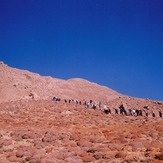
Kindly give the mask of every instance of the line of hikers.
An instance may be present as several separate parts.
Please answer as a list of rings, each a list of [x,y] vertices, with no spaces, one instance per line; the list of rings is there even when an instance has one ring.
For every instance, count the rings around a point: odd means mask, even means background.
[[[133,109],[128,109],[128,113],[125,107],[124,107],[122,103],[119,107],[115,107],[114,110],[115,110],[115,114],[117,114],[129,116],[129,115],[132,116],[143,116],[143,112],[144,112],[146,117],[150,116],[149,115],[149,114],[148,110],[143,109],[145,110],[138,109],[134,110],[136,109],[131,110]],[[110,114],[109,113],[111,114],[111,109],[107,106],[105,104],[103,110],[106,114]],[[159,117],[162,118],[163,116],[161,110],[159,110],[158,113]],[[156,117],[156,115],[154,111],[152,111],[152,117]]]
[[[112,113],[112,109],[108,106],[107,105],[103,105],[103,104],[100,100],[98,103],[94,103],[93,100],[89,100],[89,102],[88,102],[84,99],[81,101],[76,100],[72,99],[64,99],[64,102],[67,103],[73,103],[82,105],[82,103],[85,107],[85,108],[89,109],[90,108],[94,109],[98,109],[102,111],[106,114],[110,114]],[[113,108],[116,115],[117,114],[128,116],[143,116],[143,112],[144,112],[146,117],[150,116],[149,115],[148,108],[145,106],[143,110],[139,109],[128,109],[128,112],[126,108],[122,103],[119,107],[115,107]],[[57,97],[53,97],[52,101],[61,101],[61,99]],[[158,113],[159,117],[163,117],[161,110],[159,110]],[[152,117],[156,117],[156,115],[154,111],[152,111]]]

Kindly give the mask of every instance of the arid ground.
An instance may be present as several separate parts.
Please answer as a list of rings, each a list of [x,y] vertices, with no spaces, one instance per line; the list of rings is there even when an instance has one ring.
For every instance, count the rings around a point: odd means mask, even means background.
[[[62,163],[67,162],[71,163],[90,162],[109,162],[113,163],[134,162],[147,162],[158,163],[163,161],[163,119],[159,117],[131,116],[116,115],[115,113],[110,114],[106,114],[100,110],[88,109],[83,105],[72,103],[66,103],[63,101],[57,102],[45,100],[40,100],[36,101],[20,101],[8,103],[2,103],[0,106],[0,162],[5,163],[13,162],[48,163]]]
[[[15,69],[8,66],[1,62],[0,65],[0,148],[0,163],[67,163],[80,163],[84,162],[103,163],[132,163],[136,162],[153,163],[159,163],[163,162],[163,118],[159,117],[158,111],[163,111],[163,102],[131,97],[121,94],[109,88],[105,87],[80,79],[62,80],[49,77],[44,77],[27,71]],[[88,101],[91,99],[97,103],[101,101],[109,106],[112,112],[111,114],[106,114],[98,108],[97,109],[87,108],[82,102],[77,104],[75,101],[65,102],[64,99],[86,100]],[[115,114],[114,107],[124,104],[127,109],[139,109],[143,110],[143,116],[134,116]],[[61,97],[61,101],[53,101],[51,97],[56,96]],[[149,112],[148,118],[145,114],[144,110]],[[152,118],[152,111],[154,111],[156,116]]]

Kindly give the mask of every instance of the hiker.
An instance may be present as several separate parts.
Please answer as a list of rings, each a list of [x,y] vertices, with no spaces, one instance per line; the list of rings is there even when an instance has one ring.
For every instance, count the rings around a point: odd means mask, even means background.
[[[126,116],[127,114],[127,112],[125,106],[123,110],[123,111]]]
[[[127,115],[127,112],[123,104],[121,104],[119,108],[120,110],[120,114],[125,115],[123,114]]]
[[[61,101],[61,99],[59,98],[54,96],[52,100],[55,101]]]
[[[129,109],[129,115],[133,116],[132,115],[132,111],[133,110]]]
[[[139,110],[137,108],[136,110],[136,116],[140,115],[139,114]]]
[[[148,111],[146,110],[144,110],[146,117],[148,117]]]
[[[55,101],[56,101],[57,97],[54,96],[52,100]]]
[[[95,109],[96,109],[96,104],[93,104],[92,108]]]
[[[132,115],[136,116],[137,114],[136,115],[136,110],[132,110]]]
[[[155,114],[153,110],[152,115],[154,118],[155,116]]]
[[[88,109],[90,107],[90,103],[87,103],[86,106]]]
[[[139,115],[142,116],[142,111],[143,110],[139,109]]]
[[[142,110],[141,109],[137,109],[136,112],[137,116],[142,116]]]
[[[160,118],[162,118],[162,114],[161,110],[159,110],[159,114]]]
[[[100,100],[99,102],[99,108],[103,107],[102,106],[102,102]]]
[[[108,106],[108,110],[111,115],[111,110]]]
[[[123,114],[123,110],[122,107],[118,108],[120,109],[120,114],[124,115]]]
[[[115,114],[118,114],[118,109],[119,108],[115,107]]]
[[[105,104],[104,106],[103,110],[104,108],[104,113],[107,114],[109,113],[109,109]]]

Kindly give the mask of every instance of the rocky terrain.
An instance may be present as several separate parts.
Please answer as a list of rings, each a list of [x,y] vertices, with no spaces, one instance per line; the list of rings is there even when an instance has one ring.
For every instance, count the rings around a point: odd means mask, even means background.
[[[66,103],[63,101],[58,102],[43,100],[34,101],[33,99],[28,101],[19,101],[7,103],[1,103],[0,108],[0,162],[4,163],[15,162],[20,163],[24,162],[35,163],[62,163],[67,162],[71,163],[90,162],[95,162],[99,163],[108,162],[115,163],[144,162],[161,163],[163,160],[163,119],[159,117],[129,116],[117,115],[114,113],[108,115],[98,109],[88,109],[83,105],[72,103]]]
[[[50,77],[43,77],[38,74],[29,72],[30,71],[15,69],[17,68],[12,68],[8,66],[2,62],[0,62],[0,96],[1,94],[0,102],[8,101],[12,101],[22,99],[44,99],[51,98],[54,96],[58,96],[62,98],[68,98],[81,99],[87,99],[92,98],[95,100],[100,100],[105,101],[119,97],[121,94],[111,89],[88,81],[83,79],[75,78],[76,79],[63,80]]]
[[[17,163],[78,163],[86,162],[101,163],[129,163],[140,162],[159,163],[163,162],[163,118],[159,117],[158,111],[163,111],[163,101],[154,101],[147,99],[142,99],[126,96],[119,93],[106,87],[81,79],[62,80],[49,77],[45,77],[26,71],[12,68],[1,62],[0,65],[0,163],[8,163],[12,162]],[[127,109],[137,109],[148,110],[149,116],[147,117],[143,111],[143,116],[127,116],[114,113],[114,107],[124,104]],[[76,103],[76,100],[81,101],[84,99],[88,101],[91,99],[97,103],[100,101],[110,106],[112,114],[106,114],[98,108],[96,109],[88,108],[82,103]],[[61,101],[53,101],[51,97],[56,96],[61,97]],[[157,115],[152,118],[152,111]],[[76,99],[69,103],[68,99]],[[67,99],[66,103],[64,99]]]

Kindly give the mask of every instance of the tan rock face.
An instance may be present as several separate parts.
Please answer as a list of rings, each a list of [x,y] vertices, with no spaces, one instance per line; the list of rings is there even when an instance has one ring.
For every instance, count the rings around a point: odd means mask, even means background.
[[[29,72],[30,71],[21,70],[13,68],[10,67],[1,62],[0,67],[0,96],[1,94],[0,102],[9,101],[13,101],[21,99],[43,99],[52,98],[53,96],[57,96],[61,98],[70,98],[81,100],[85,99],[90,100],[90,99],[99,100],[103,100],[105,101],[109,99],[113,99],[118,97],[121,95],[120,94],[106,87],[101,86],[95,83],[90,82],[82,79],[77,79],[63,80],[50,77],[43,77],[38,74]],[[98,94],[96,93],[94,92],[98,92]]]
[[[92,162],[121,162],[162,162],[163,158],[163,118],[160,118],[158,112],[159,110],[163,111],[163,102],[153,101],[145,99],[140,99],[124,96],[108,88],[80,79],[74,79],[66,81],[57,79],[53,79],[49,77],[42,77],[37,74],[11,68],[0,62],[0,96],[1,94],[0,103],[0,162],[17,162],[47,162],[60,163],[69,162],[73,163]],[[106,114],[98,108],[97,109],[87,108],[82,101],[81,105],[75,101],[67,102],[72,98],[79,101],[84,99],[88,100],[92,99],[95,103],[101,101],[105,104],[109,105],[111,109],[111,114]],[[149,114],[148,118],[143,111],[143,116],[134,116],[115,114],[114,107],[124,103],[126,108],[148,110]],[[52,101],[53,96],[61,97],[61,101]],[[155,111],[156,116],[152,117],[152,111]],[[64,100],[66,97],[67,101]]]

